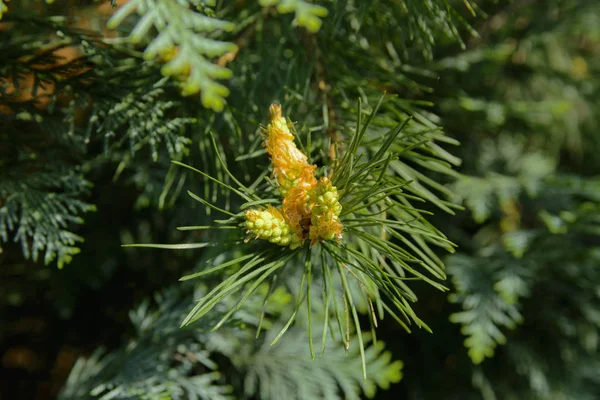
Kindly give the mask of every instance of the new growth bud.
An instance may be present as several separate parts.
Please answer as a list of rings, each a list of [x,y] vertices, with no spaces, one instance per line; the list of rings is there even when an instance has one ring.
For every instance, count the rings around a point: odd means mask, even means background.
[[[307,156],[297,148],[287,122],[282,115],[281,106],[273,104],[270,108],[270,122],[266,129],[267,136],[264,143],[273,164],[273,174],[276,179],[283,198],[281,211],[272,207],[266,210],[250,210],[245,213],[246,227],[255,237],[285,246],[289,245],[293,249],[299,247],[305,239],[310,238],[312,244],[322,240],[340,239],[343,227],[338,218],[342,208],[337,190],[326,177],[317,182],[315,175],[316,165],[309,165]]]
[[[245,226],[248,233],[258,239],[266,240],[270,242],[284,246],[288,246],[292,249],[299,247],[302,241],[290,228],[289,224],[285,220],[281,212],[273,207],[270,207],[265,210],[249,210],[245,212]]]
[[[282,115],[281,106],[273,104],[270,108],[270,124],[266,127],[267,137],[264,144],[273,164],[273,174],[280,186],[281,195],[286,196],[292,188],[300,187],[304,190],[310,189],[316,185],[316,180],[314,177],[315,165],[309,165],[307,157],[298,149],[294,142],[294,137],[289,128],[286,120]]]
[[[327,177],[322,177],[316,188],[314,196],[315,200],[311,210],[311,223],[309,235],[312,244],[320,240],[340,239],[343,227],[339,219],[342,207],[339,201],[339,197],[337,189],[331,183]]]

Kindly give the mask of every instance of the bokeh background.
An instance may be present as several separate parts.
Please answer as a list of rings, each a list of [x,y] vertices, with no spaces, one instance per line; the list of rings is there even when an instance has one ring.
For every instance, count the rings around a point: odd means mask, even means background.
[[[459,247],[453,255],[442,254],[449,274],[445,294],[417,281],[412,285],[419,298],[413,309],[434,331],[415,330],[409,334],[389,318],[377,330],[388,358],[369,367],[379,389],[355,390],[356,395],[387,399],[600,399],[600,67],[600,4],[594,0],[434,1],[321,1],[328,15],[287,13],[261,1],[189,1],[203,12],[231,22],[238,27],[221,35],[240,49],[220,54],[216,63],[232,70],[232,79],[219,81],[230,89],[224,113],[215,113],[200,95],[181,97],[176,76],[164,79],[165,54],[143,61],[143,46],[124,39],[140,19],[133,14],[115,30],[105,28],[114,11],[109,1],[53,1],[6,0],[0,31],[0,399],[96,398],[123,387],[116,398],[163,398],[165,381],[203,398],[220,399],[226,386],[234,398],[276,398],[280,390],[302,393],[302,386],[319,385],[296,371],[287,384],[273,379],[291,366],[273,362],[278,356],[327,376],[327,366],[360,387],[360,364],[343,358],[322,359],[319,367],[298,361],[308,353],[300,328],[275,356],[242,328],[252,317],[241,316],[239,325],[222,333],[176,333],[194,291],[203,290],[177,281],[213,255],[207,250],[173,252],[150,249],[122,249],[121,243],[174,243],[197,238],[174,228],[212,219],[185,196],[185,190],[210,191],[208,185],[173,168],[172,157],[210,170],[216,161],[206,143],[208,129],[228,137],[230,157],[260,151],[258,124],[266,124],[268,103],[282,102],[302,134],[329,135],[322,119],[332,117],[331,126],[344,126],[344,112],[359,94],[371,99],[385,90],[403,101],[402,110],[427,126],[440,126],[449,140],[437,143],[454,163],[452,175],[413,165],[423,175],[420,182],[432,182],[432,198],[464,206],[453,215],[431,200],[421,207],[434,213],[429,221]],[[52,233],[64,222],[64,229],[84,239],[71,261],[58,269],[61,256],[45,261],[46,251],[32,252],[39,240],[53,243]],[[237,171],[251,176],[260,173],[259,160]],[[280,293],[277,308],[289,307],[289,294]]]

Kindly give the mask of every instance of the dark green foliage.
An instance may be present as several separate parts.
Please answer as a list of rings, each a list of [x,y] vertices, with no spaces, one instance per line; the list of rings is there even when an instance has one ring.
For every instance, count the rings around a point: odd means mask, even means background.
[[[265,399],[276,399],[285,391],[291,398],[356,399],[361,389],[372,398],[378,386],[384,388],[401,378],[401,362],[391,362],[389,353],[383,353],[383,343],[367,347],[368,364],[375,377],[366,382],[362,381],[360,356],[356,350],[347,354],[339,348],[336,355],[312,360],[305,350],[304,326],[293,327],[289,335],[276,346],[269,345],[270,337],[254,340],[253,331],[244,328],[256,325],[257,321],[252,311],[259,311],[262,304],[261,296],[253,296],[246,304],[246,310],[235,314],[233,319],[220,331],[213,333],[197,325],[182,329],[178,328],[178,321],[189,308],[189,290],[171,289],[156,295],[155,306],[146,301],[129,313],[136,332],[135,339],[122,349],[108,354],[98,351],[85,360],[81,359],[76,363],[59,399],[159,399],[163,398],[221,400],[235,398],[252,398],[257,395]],[[272,309],[282,309],[289,300],[289,295],[278,289],[272,301],[276,306]],[[232,302],[209,313],[207,327],[220,319]],[[242,392],[234,397],[229,382],[240,384],[232,377],[244,375]],[[231,361],[220,366],[214,360],[220,354]],[[265,325],[270,326],[276,321],[265,321]],[[227,373],[218,372],[217,367],[222,367]]]
[[[452,186],[470,210],[477,226],[466,224],[464,230],[456,235],[462,253],[448,259],[448,270],[457,291],[449,299],[462,305],[463,310],[452,315],[450,320],[461,325],[471,360],[484,366],[472,372],[473,383],[484,398],[595,398],[599,392],[597,374],[589,373],[598,363],[597,337],[600,332],[597,316],[588,312],[598,307],[598,278],[589,266],[597,263],[598,229],[597,211],[598,197],[596,152],[599,146],[595,127],[599,107],[594,95],[600,83],[593,73],[598,67],[597,46],[591,45],[598,37],[598,5],[592,2],[550,1],[541,10],[539,2],[527,2],[499,9],[481,29],[482,41],[467,52],[442,59],[438,65],[448,82],[439,102],[442,116],[449,122],[445,125],[464,143],[465,176]],[[477,135],[475,141],[462,134],[469,125],[468,135]]]
[[[244,381],[246,394],[264,399],[279,399],[281,393],[289,393],[289,399],[305,399],[309,398],[330,399],[360,399],[358,393],[364,392],[367,397],[372,398],[378,387],[386,389],[393,383],[397,383],[401,378],[402,363],[398,361],[390,363],[391,354],[382,352],[384,346],[383,342],[367,347],[365,356],[368,370],[372,374],[364,382],[361,370],[361,357],[356,346],[348,353],[338,346],[327,346],[327,357],[319,357],[314,360],[306,356],[305,342],[309,338],[299,329],[294,329],[286,335],[278,346],[272,347],[267,339],[248,362],[248,373]]]
[[[93,34],[72,28],[68,20],[57,18],[24,20],[16,17],[19,32],[1,32],[0,46],[9,61],[0,66],[0,105],[3,113],[1,138],[3,145],[1,168],[3,179],[1,183],[1,240],[5,242],[11,238],[22,243],[23,254],[36,260],[40,251],[45,250],[44,262],[48,264],[54,260],[62,267],[78,250],[76,244],[84,239],[68,231],[69,224],[82,223],[81,214],[94,209],[86,197],[92,183],[83,175],[102,166],[111,157],[119,161],[118,174],[126,167],[135,153],[148,146],[154,161],[158,160],[159,147],[166,148],[173,158],[187,154],[190,139],[182,135],[185,126],[194,122],[193,118],[180,117],[181,112],[173,109],[180,104],[177,100],[162,100],[170,86],[152,65],[144,62],[141,68],[136,63],[142,61],[120,47],[108,49]],[[66,63],[56,52],[67,49],[81,55]],[[22,45],[41,33],[48,36],[46,41],[35,42],[29,48]],[[112,66],[122,63],[118,70]],[[101,143],[104,151],[97,151]]]
[[[137,88],[123,97],[118,102],[110,104],[110,109],[95,109],[90,119],[90,125],[87,129],[91,131],[95,130],[99,133],[103,133],[106,140],[106,148],[119,130],[124,132],[119,142],[129,141],[130,154],[133,154],[145,145],[149,145],[153,161],[158,161],[159,147],[165,146],[170,156],[174,158],[189,154],[190,139],[182,135],[184,126],[196,122],[193,118],[165,118],[178,103],[174,101],[165,101],[160,99],[165,93],[165,80],[161,80],[155,84],[152,90],[148,91]]]
[[[220,374],[215,371],[216,365],[208,357],[210,352],[203,347],[202,332],[177,329],[177,321],[180,310],[187,307],[176,290],[169,290],[156,296],[158,310],[153,310],[148,301],[142,303],[138,308],[131,311],[130,316],[136,332],[136,340],[120,351],[106,354],[98,350],[86,360],[80,359],[74,367],[59,399],[83,399],[90,398],[113,399],[160,399],[164,398],[181,399],[185,398],[192,399],[223,400],[229,398],[230,388],[219,383]]]
[[[555,206],[556,215],[542,208],[534,218],[536,227],[508,232],[497,238],[503,240],[504,248],[499,243],[483,245],[478,255],[449,259],[449,271],[456,283],[458,293],[452,300],[462,302],[465,310],[452,316],[452,321],[463,324],[464,334],[469,337],[465,343],[474,362],[479,363],[486,357],[492,357],[496,344],[507,344],[508,361],[518,366],[525,365],[523,373],[531,379],[530,383],[539,398],[553,398],[560,395],[569,397],[576,393],[592,395],[598,384],[597,375],[589,376],[588,367],[596,363],[598,329],[600,321],[595,311],[600,304],[596,286],[597,278],[594,266],[598,261],[598,249],[592,244],[597,240],[598,230],[597,205],[589,201],[597,198],[598,193],[591,193],[581,189],[598,184],[592,180],[583,185],[580,180],[566,177],[559,182],[552,182],[539,190],[553,194],[545,199]],[[543,327],[543,331],[536,333],[537,341],[553,347],[556,354],[570,354],[568,359],[554,364],[540,363],[543,352],[525,332],[532,329],[537,332],[536,326]],[[519,394],[524,389],[513,384],[513,388],[501,388],[502,392]],[[544,297],[544,308],[535,307],[535,295]],[[508,340],[503,332],[504,328],[518,330]],[[578,315],[576,325],[572,325],[573,315]],[[542,207],[537,201],[529,206]],[[563,246],[570,250],[564,253]]]
[[[55,261],[60,269],[71,260],[73,255],[79,253],[77,243],[85,239],[69,230],[69,226],[83,223],[82,213],[95,210],[94,206],[78,199],[89,191],[90,181],[64,167],[51,169],[39,165],[23,164],[20,170],[4,170],[4,175],[0,185],[0,197],[2,201],[0,211],[0,239],[5,242],[10,241],[10,233],[14,233],[14,241],[20,242],[24,256],[37,262],[41,254],[45,265]],[[30,167],[33,172],[23,172]]]
[[[457,1],[304,1],[121,0],[0,1],[0,292],[1,397],[52,398],[77,399],[251,398],[278,399],[284,391],[297,398],[552,399],[595,399],[600,397],[599,157],[600,7],[592,0]],[[262,145],[269,104],[278,102],[294,124],[297,143],[318,167],[318,176],[331,176],[343,196],[344,239],[290,252],[250,240],[238,226],[244,208],[281,202],[278,192],[269,181],[269,160]],[[180,251],[120,248],[123,243],[164,243]],[[409,320],[432,329],[405,333]],[[195,276],[193,282],[176,282],[180,276]],[[34,264],[40,260],[67,269]],[[248,267],[254,256],[265,260]]]

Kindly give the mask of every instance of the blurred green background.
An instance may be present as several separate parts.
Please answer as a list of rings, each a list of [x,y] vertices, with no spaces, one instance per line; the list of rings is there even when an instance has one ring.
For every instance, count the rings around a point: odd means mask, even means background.
[[[62,393],[63,398],[88,398],[90,389],[109,381],[92,399],[130,379],[140,386],[120,398],[160,398],[136,389],[158,385],[146,375],[142,383],[126,368],[141,369],[144,363],[166,366],[156,380],[201,375],[211,370],[206,364],[177,366],[158,349],[145,359],[141,348],[153,349],[151,338],[194,346],[194,340],[174,333],[195,288],[179,283],[177,279],[214,255],[202,250],[179,252],[120,248],[123,243],[177,243],[191,238],[174,228],[206,221],[205,212],[183,195],[186,189],[206,190],[200,179],[184,176],[169,165],[170,158],[181,158],[180,148],[188,147],[188,163],[209,169],[216,163],[205,142],[207,129],[232,137],[231,156],[259,151],[258,125],[266,122],[268,103],[284,100],[299,131],[323,120],[323,104],[340,108],[337,118],[344,119],[344,98],[353,104],[357,95],[387,91],[406,100],[406,112],[441,128],[461,145],[439,144],[461,162],[452,176],[424,169],[438,196],[465,207],[452,216],[428,202],[421,207],[434,213],[429,221],[459,247],[454,255],[443,255],[448,275],[446,294],[416,281],[412,286],[419,298],[414,311],[433,329],[433,335],[418,329],[408,334],[390,318],[383,321],[377,332],[392,360],[402,360],[402,380],[386,362],[370,367],[374,375],[390,373],[377,384],[388,390],[362,391],[379,399],[600,399],[600,182],[600,3],[592,0],[436,1],[320,2],[328,11],[317,34],[292,25],[295,16],[248,1],[191,2],[240,27],[224,35],[241,49],[229,66],[233,77],[222,82],[231,90],[224,113],[204,109],[199,97],[181,97],[174,83],[151,86],[162,79],[159,62],[142,61],[141,53],[116,40],[99,47],[78,28],[116,36],[102,27],[112,12],[107,2],[81,1],[25,2],[12,1],[0,27],[0,85],[0,236],[0,399],[51,399]],[[82,225],[69,220],[69,230],[85,239],[78,254],[62,268],[24,257],[17,224],[6,224],[12,201],[28,189],[40,194],[29,205],[54,191],[85,203],[63,213],[84,218]],[[216,364],[221,375],[194,384],[217,390],[199,391],[200,398],[218,399],[218,385],[231,387],[234,398],[278,398],[258,376],[263,391],[249,389],[256,361],[239,361],[234,353],[256,354],[263,347],[239,327],[221,334],[204,333],[198,341],[213,351],[196,350]],[[27,52],[55,39],[58,23],[72,26],[73,45],[86,51],[71,58],[72,71],[52,74],[42,68],[33,74],[43,76],[40,93],[14,95],[31,87],[14,88],[13,76],[28,73],[17,69]],[[93,116],[102,121],[128,97],[144,105],[113,125],[88,128],[93,103],[107,105]],[[71,370],[79,357],[89,358],[100,347],[116,357],[139,356],[129,367],[104,358],[79,377]],[[159,114],[167,121],[140,131],[151,107],[170,101]],[[70,22],[42,20],[51,14],[75,17],[77,29]],[[44,174],[22,162],[32,159],[50,166]],[[253,163],[238,173],[256,177],[261,167]],[[34,98],[57,90],[50,107]],[[142,341],[145,320],[157,327]],[[144,302],[159,293],[163,299],[145,309]],[[300,337],[298,354],[307,357],[306,340]],[[43,61],[53,72],[60,57]],[[286,294],[280,294],[281,308],[286,308]],[[138,63],[125,63],[123,53]],[[135,21],[120,27],[126,33]],[[344,365],[343,357],[330,365]],[[313,136],[326,132],[315,128]]]

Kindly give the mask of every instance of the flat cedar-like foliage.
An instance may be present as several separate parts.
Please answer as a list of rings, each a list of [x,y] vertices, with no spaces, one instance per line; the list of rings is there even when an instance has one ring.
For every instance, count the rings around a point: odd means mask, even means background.
[[[366,398],[481,399],[595,399],[600,397],[600,183],[599,175],[600,3],[586,0],[426,0],[379,1],[289,0],[0,0],[0,368],[0,398],[119,399],[353,399]]]

